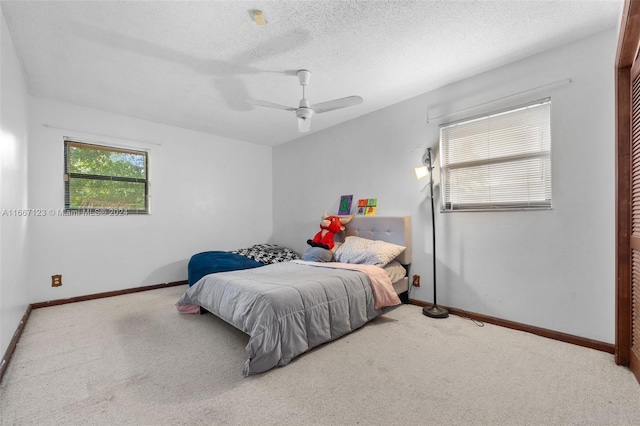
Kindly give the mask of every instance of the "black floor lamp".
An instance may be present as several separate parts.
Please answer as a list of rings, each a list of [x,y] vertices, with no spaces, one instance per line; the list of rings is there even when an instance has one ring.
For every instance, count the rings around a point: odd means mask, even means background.
[[[436,254],[436,244],[435,223],[434,200],[433,168],[431,152],[431,148],[428,148],[425,156],[422,160],[427,168],[429,176],[430,195],[431,203],[432,225],[433,259],[433,304],[425,306],[423,309],[423,314],[433,318],[446,318],[449,314],[448,310],[437,305],[436,280],[436,267],[437,263]]]

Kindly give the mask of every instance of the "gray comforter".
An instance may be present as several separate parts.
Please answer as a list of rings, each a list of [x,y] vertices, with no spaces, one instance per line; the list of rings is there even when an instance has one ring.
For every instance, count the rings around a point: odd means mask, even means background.
[[[247,347],[249,357],[245,364],[243,372],[245,376],[266,371],[274,367],[286,365],[295,357],[314,347],[342,336],[360,327],[372,319],[384,313],[385,309],[375,309],[373,292],[367,274],[357,271],[313,266],[294,262],[285,262],[252,269],[218,273],[205,276],[190,288],[177,303],[180,312],[189,312],[189,306],[200,306],[248,334],[250,338]]]

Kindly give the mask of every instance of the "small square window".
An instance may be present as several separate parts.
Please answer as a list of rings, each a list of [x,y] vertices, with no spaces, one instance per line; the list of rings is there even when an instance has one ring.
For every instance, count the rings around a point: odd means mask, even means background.
[[[81,210],[87,212],[102,210],[125,212],[125,214],[148,213],[148,156],[146,151],[139,151],[66,140],[64,144],[65,150],[65,211]]]

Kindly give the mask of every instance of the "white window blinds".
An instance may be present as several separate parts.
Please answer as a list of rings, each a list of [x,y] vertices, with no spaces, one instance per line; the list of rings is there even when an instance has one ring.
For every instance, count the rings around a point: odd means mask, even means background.
[[[550,122],[551,102],[549,98],[522,107],[473,119],[443,125],[440,130],[441,176],[443,211],[472,210],[537,209],[551,207],[551,160],[550,151],[551,139]]]

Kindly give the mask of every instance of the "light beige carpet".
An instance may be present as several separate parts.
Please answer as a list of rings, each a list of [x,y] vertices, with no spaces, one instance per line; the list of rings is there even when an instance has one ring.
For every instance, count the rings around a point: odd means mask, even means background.
[[[180,315],[173,306],[187,286],[180,286],[129,295],[33,310],[0,388],[0,425],[71,425],[249,424],[401,425],[487,425],[640,424],[640,386],[628,370],[615,365],[612,355],[491,325],[479,327],[464,318],[432,319],[422,316],[420,307],[404,305],[353,333],[297,358],[288,366],[246,379],[242,376],[247,336],[212,315]]]

